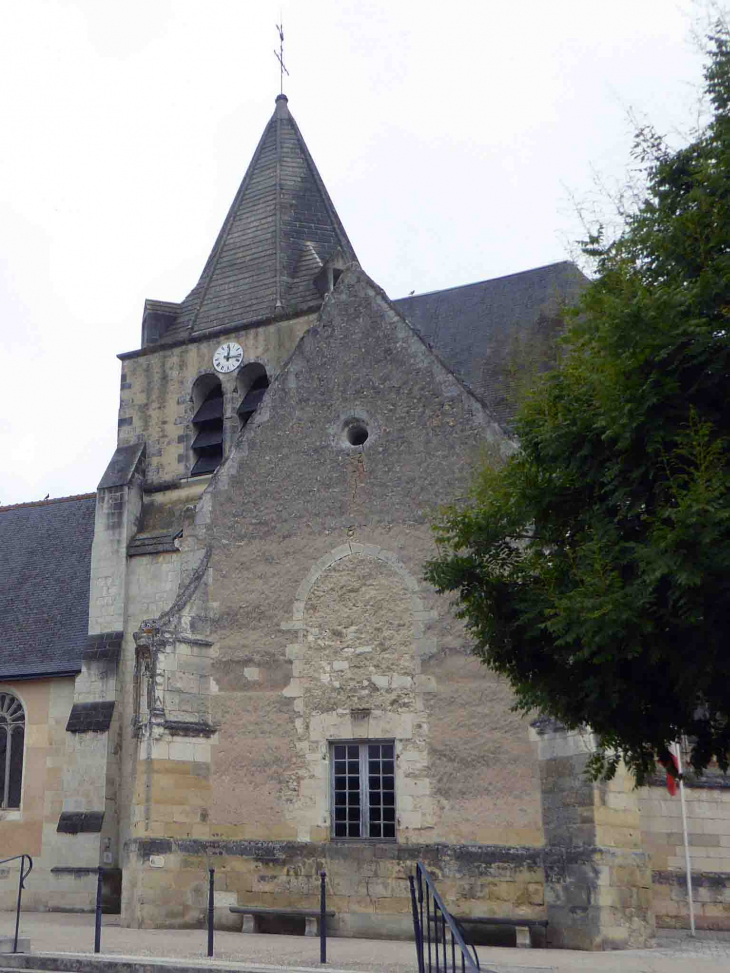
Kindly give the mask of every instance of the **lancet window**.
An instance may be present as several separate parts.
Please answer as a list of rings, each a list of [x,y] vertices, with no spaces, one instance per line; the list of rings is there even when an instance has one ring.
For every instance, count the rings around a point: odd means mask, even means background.
[[[25,711],[20,701],[11,693],[0,693],[0,794],[1,798],[0,809],[19,808],[21,804],[25,724]]]

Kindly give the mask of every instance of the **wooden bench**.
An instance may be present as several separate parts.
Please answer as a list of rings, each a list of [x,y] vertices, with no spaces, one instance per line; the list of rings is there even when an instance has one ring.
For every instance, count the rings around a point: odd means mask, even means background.
[[[549,920],[518,919],[499,917],[459,916],[453,916],[459,924],[476,924],[514,927],[516,935],[516,946],[524,948],[532,948],[531,934],[533,929],[539,927],[547,929]]]
[[[309,910],[265,908],[238,906],[229,906],[229,912],[237,914],[243,914],[242,933],[252,933],[258,931],[257,916],[274,916],[303,917],[305,921],[305,936],[318,936],[320,932],[320,922],[321,914],[320,910]],[[333,917],[337,914],[333,911],[325,911],[325,917]]]

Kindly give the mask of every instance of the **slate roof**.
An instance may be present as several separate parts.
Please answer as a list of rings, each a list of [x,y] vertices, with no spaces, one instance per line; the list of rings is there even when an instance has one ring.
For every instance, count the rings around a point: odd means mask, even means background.
[[[95,514],[95,494],[82,495],[0,508],[0,680],[79,673],[88,629],[90,564]]]
[[[562,306],[575,303],[589,281],[572,262],[566,261],[507,276],[396,300],[395,305],[455,372],[482,400],[502,425],[509,427],[513,414],[517,387],[522,382],[529,382],[530,374],[551,367],[556,361],[556,337],[563,327]]]
[[[156,315],[154,326],[143,326],[148,342],[178,340],[207,329],[231,327],[279,315],[290,315],[322,304],[322,297],[313,284],[315,277],[339,246],[347,262],[357,258],[294,119],[288,109],[286,96],[278,95],[274,114],[268,123],[196,287],[187,296],[173,319],[174,306],[148,302],[147,312]]]

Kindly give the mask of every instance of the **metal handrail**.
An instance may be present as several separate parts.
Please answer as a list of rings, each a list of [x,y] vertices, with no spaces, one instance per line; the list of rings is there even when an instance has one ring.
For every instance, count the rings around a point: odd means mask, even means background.
[[[419,973],[439,973],[457,970],[457,948],[462,973],[480,973],[480,965],[475,947],[467,943],[465,929],[449,912],[435,886],[433,880],[424,866],[419,861],[416,866],[416,874],[409,877]]]
[[[0,861],[0,865],[17,860],[21,860],[17,903],[13,953],[17,953],[17,948],[19,932],[19,920],[20,916],[22,892],[25,887],[24,883],[31,871],[33,866],[33,862],[31,856],[26,854],[20,854]],[[28,859],[28,869],[24,870],[25,859]]]

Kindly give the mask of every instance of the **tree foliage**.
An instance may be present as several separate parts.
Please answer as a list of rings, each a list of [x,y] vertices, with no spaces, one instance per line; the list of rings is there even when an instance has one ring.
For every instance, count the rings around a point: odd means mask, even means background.
[[[730,734],[730,37],[720,24],[711,38],[704,78],[713,116],[685,147],[672,151],[648,128],[638,133],[635,152],[648,166],[646,196],[617,239],[607,244],[599,231],[585,245],[597,262],[597,275],[569,323],[561,363],[523,404],[516,423],[521,447],[501,469],[483,468],[467,506],[446,508],[436,526],[439,555],[427,565],[426,576],[440,591],[455,593],[481,660],[511,681],[519,709],[551,715],[571,729],[589,724],[601,744],[593,763],[593,774],[610,776],[622,757],[642,782],[658,762],[669,762],[668,745],[685,734],[692,740],[691,764],[700,773],[714,760],[727,772]]]

